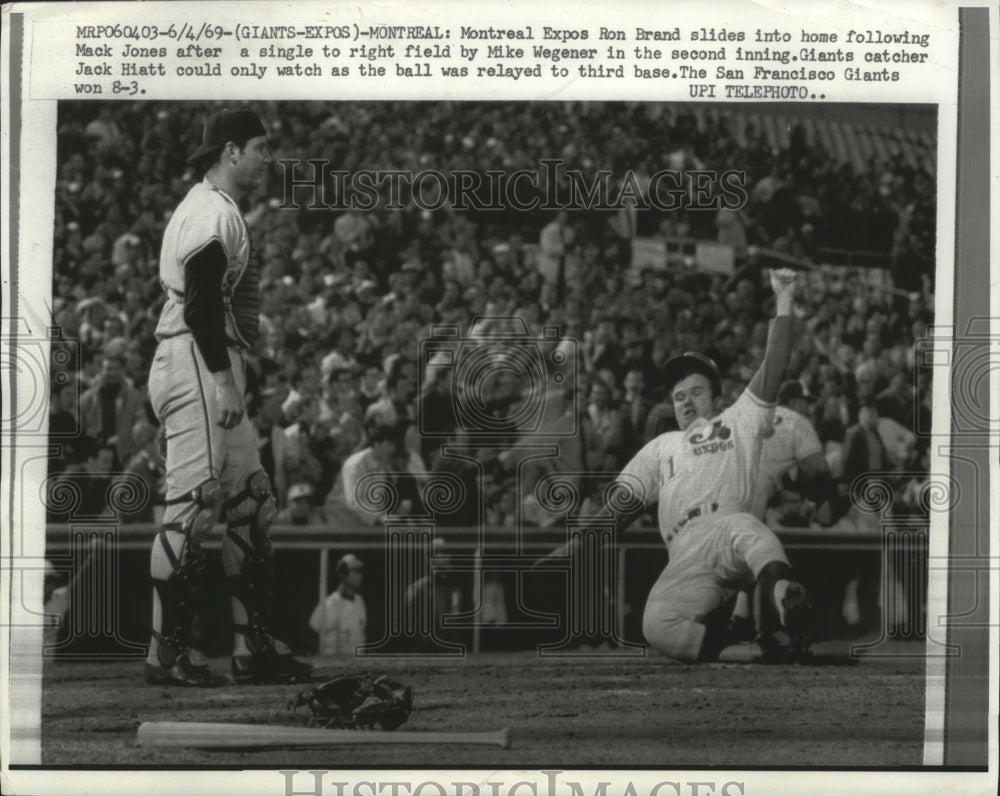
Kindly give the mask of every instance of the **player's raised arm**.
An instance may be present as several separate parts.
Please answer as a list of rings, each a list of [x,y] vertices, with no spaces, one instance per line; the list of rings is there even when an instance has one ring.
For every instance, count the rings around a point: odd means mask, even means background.
[[[751,382],[748,388],[753,395],[764,403],[773,404],[777,401],[778,392],[790,359],[792,343],[792,311],[795,291],[798,279],[797,271],[789,269],[772,269],[770,273],[771,284],[775,294],[776,302],[775,318],[771,321],[764,360]]]

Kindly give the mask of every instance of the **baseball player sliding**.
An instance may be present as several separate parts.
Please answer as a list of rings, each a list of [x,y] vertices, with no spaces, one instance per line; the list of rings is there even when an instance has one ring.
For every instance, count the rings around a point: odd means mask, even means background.
[[[751,513],[763,522],[771,498],[779,490],[782,477],[795,469],[805,494],[819,506],[822,520],[827,525],[832,524],[832,502],[836,496],[836,488],[816,430],[807,418],[808,404],[801,384],[796,381],[786,381],[780,387],[771,430],[766,434],[762,444],[757,485]],[[752,615],[750,595],[746,590],[739,592],[733,611],[730,626],[734,636],[753,638],[756,634]],[[762,629],[769,623],[758,620]]]
[[[651,647],[679,661],[715,660],[725,644],[728,615],[715,611],[745,585],[756,581],[766,598],[772,601],[795,649],[808,647],[810,607],[805,588],[795,580],[781,543],[772,531],[752,514],[762,440],[771,429],[777,395],[789,358],[792,341],[792,307],[797,278],[793,270],[772,271],[771,282],[776,298],[776,316],[771,325],[764,361],[745,391],[733,405],[717,415],[721,378],[713,361],[700,353],[685,353],[666,362],[666,380],[681,431],[664,433],[644,446],[625,467],[618,482],[626,489],[638,479],[648,504],[657,500],[659,525],[670,559],[648,596],[643,619],[643,632]]]
[[[252,255],[249,234],[237,202],[260,185],[271,158],[263,122],[250,111],[223,111],[212,114],[205,126],[203,143],[188,160],[205,172],[204,180],[193,187],[177,208],[165,230],[160,261],[160,279],[167,296],[156,332],[159,343],[149,376],[149,397],[166,433],[166,507],[162,527],[152,546],[153,613],[152,636],[145,668],[146,682],[157,685],[216,686],[226,680],[212,672],[188,641],[196,591],[204,568],[203,541],[224,505],[227,527],[222,547],[223,563],[230,589],[235,638],[231,672],[236,682],[292,682],[309,677],[312,667],[295,659],[269,632],[272,555],[267,531],[277,510],[270,480],[261,466],[254,434],[245,413],[246,354],[259,335],[259,268]]]

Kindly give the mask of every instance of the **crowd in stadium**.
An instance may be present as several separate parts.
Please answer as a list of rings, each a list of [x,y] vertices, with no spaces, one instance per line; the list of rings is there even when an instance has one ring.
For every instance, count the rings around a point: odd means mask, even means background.
[[[286,523],[338,522],[336,487],[361,452],[387,444],[384,464],[400,471],[451,470],[483,492],[486,522],[511,526],[520,506],[525,524],[552,523],[528,482],[517,481],[518,410],[541,389],[498,371],[478,395],[496,433],[476,451],[485,479],[440,456],[440,442],[470,443],[461,432],[449,371],[433,368],[420,344],[435,323],[468,327],[475,316],[520,316],[533,338],[574,353],[566,389],[546,391],[545,424],[579,421],[578,450],[536,469],[534,479],[553,468],[614,472],[649,438],[676,426],[659,367],[675,352],[703,350],[718,362],[729,401],[744,388],[763,356],[770,306],[761,248],[818,265],[829,248],[882,252],[897,289],[874,282],[857,270],[816,269],[799,294],[801,332],[787,377],[797,382],[845,498],[837,513],[818,519],[799,504],[776,519],[792,524],[833,523],[848,513],[847,486],[862,471],[898,471],[898,497],[920,511],[920,475],[927,472],[928,441],[913,431],[930,429],[930,373],[915,360],[914,347],[932,320],[935,176],[890,154],[859,174],[793,128],[787,146],[776,149],[751,129],[738,142],[723,111],[697,119],[685,107],[650,103],[259,103],[276,161],[269,182],[244,210],[262,269],[261,340],[250,358],[254,373],[247,403]],[[51,469],[65,478],[126,471],[146,481],[156,504],[163,461],[145,390],[162,293],[157,277],[158,249],[168,216],[197,178],[184,161],[199,142],[208,104],[61,103],[56,174],[52,320],[72,346],[74,379],[53,385],[51,433],[66,440]],[[747,206],[736,210],[619,211],[569,207],[564,211],[423,210],[403,194],[404,209],[309,209],[287,210],[282,160],[322,159],[337,169],[540,171],[543,159],[555,157],[587,179],[606,169],[618,179],[631,172],[643,186],[656,171],[738,168],[746,173]],[[736,247],[738,269],[729,275],[702,270],[692,261],[636,270],[629,266],[633,235],[722,241]],[[153,504],[122,519],[152,521]],[[471,525],[477,515],[458,511],[449,522]],[[544,326],[559,327],[560,340],[545,339]]]

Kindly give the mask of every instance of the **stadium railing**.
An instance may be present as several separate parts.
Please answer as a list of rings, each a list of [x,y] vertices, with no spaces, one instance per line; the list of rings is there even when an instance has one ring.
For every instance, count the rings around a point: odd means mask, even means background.
[[[431,519],[401,518],[379,526],[279,525],[271,529],[272,544],[278,556],[284,551],[315,551],[318,571],[318,599],[324,599],[332,587],[330,553],[377,551],[384,555],[387,550],[407,548],[413,562],[420,559],[425,575],[444,568],[471,573],[474,594],[480,593],[484,573],[504,571],[525,571],[568,540],[572,533],[586,531],[586,523],[569,524],[555,528],[437,527]],[[135,554],[148,550],[158,527],[152,523],[121,523],[113,522],[48,523],[46,557],[70,561],[82,545],[102,547],[102,555]],[[793,528],[775,527],[775,531],[792,557],[800,553],[824,554],[829,552],[879,554],[883,573],[888,561],[897,554],[899,533],[835,528]],[[626,559],[632,552],[648,559],[653,551],[663,553],[663,542],[655,527],[634,527],[626,531],[614,558],[614,576],[607,572],[597,575],[606,579],[605,585],[614,591],[617,627],[624,628],[626,618]],[[904,541],[910,550],[926,548],[926,528],[907,528]],[[225,529],[219,525],[204,543],[207,549],[218,549]],[[569,571],[568,558],[548,562],[546,569]],[[480,652],[480,628],[472,625],[472,652]],[[445,554],[432,544],[438,537],[445,542]],[[412,561],[399,570],[414,572]],[[611,531],[603,528],[605,541]],[[913,595],[919,603],[924,594]]]

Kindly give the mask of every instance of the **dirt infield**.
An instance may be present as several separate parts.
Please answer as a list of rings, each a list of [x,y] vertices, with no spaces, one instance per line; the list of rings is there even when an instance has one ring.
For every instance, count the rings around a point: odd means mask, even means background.
[[[512,727],[513,748],[422,745],[336,747],[327,750],[209,751],[148,749],[136,745],[136,731],[141,721],[200,721],[269,724],[299,724],[285,706],[299,686],[228,687],[209,691],[147,687],[141,682],[141,663],[45,663],[42,720],[42,764],[54,766],[131,766],[352,767],[531,767],[550,766],[659,767],[920,766],[924,719],[924,664],[919,643],[904,645],[911,657],[883,660],[862,659],[853,666],[704,664],[686,665],[651,659],[589,658],[575,661],[539,659],[532,653],[484,654],[458,661],[381,659],[337,664],[318,658],[315,663],[334,674],[384,670],[414,687],[416,709],[403,729],[414,731],[479,731]],[[213,662],[221,671],[228,661]]]

